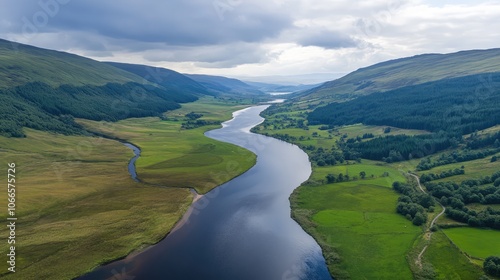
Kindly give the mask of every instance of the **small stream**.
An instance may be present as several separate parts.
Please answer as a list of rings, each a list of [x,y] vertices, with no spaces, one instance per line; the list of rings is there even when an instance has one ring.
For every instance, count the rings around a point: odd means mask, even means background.
[[[130,148],[134,153],[134,157],[129,161],[128,167],[128,171],[132,179],[137,182],[141,182],[140,181],[137,176],[135,164],[138,158],[140,157],[141,151],[138,147],[130,143],[123,143],[126,147]]]

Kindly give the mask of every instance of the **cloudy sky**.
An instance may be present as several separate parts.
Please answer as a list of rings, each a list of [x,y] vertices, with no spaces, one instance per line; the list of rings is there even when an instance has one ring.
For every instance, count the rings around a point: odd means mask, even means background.
[[[113,1],[91,0],[44,0],[18,1],[0,0],[0,37],[6,39],[52,49],[67,51],[99,60],[138,63],[165,67],[186,73],[201,73],[239,77],[250,76],[291,76],[293,81],[308,82],[319,82],[309,75],[306,81],[295,75],[319,74],[319,79],[334,78],[345,73],[385,60],[424,53],[446,53],[469,49],[483,49],[500,47],[500,1],[462,0],[433,1],[429,0],[240,0],[127,0]]]

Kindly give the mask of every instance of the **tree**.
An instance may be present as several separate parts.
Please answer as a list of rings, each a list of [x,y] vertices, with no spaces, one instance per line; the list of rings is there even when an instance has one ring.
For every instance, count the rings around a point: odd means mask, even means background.
[[[327,182],[328,183],[335,183],[336,181],[336,176],[333,174],[329,174],[326,176]]]
[[[366,172],[365,171],[361,171],[359,174],[361,178],[361,179],[365,179],[366,175]]]
[[[492,276],[500,277],[500,257],[495,256],[491,256],[486,258],[484,263],[483,266],[486,273]]]
[[[425,217],[422,213],[418,212],[415,215],[415,216],[412,221],[413,224],[417,226],[419,226],[425,223],[426,222],[426,218]]]
[[[341,172],[338,176],[338,181],[340,182],[344,181],[344,176]]]

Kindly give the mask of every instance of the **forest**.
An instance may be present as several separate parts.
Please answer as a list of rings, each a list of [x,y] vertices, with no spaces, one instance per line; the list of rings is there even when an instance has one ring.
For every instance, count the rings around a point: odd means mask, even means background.
[[[440,201],[443,205],[447,206],[446,214],[450,218],[467,224],[474,227],[488,227],[496,229],[500,229],[500,211],[488,207],[484,210],[480,211],[471,210],[466,205],[472,203],[477,203],[485,205],[496,204],[500,204],[500,173],[500,171],[488,176],[478,179],[468,179],[463,181],[459,184],[452,182],[437,182],[439,183],[426,182],[425,185],[430,194]]]
[[[0,135],[11,137],[25,137],[22,127],[65,134],[77,134],[82,132],[82,128],[74,122],[73,118],[83,118],[93,120],[115,121],[127,118],[136,117],[158,116],[163,112],[181,107],[179,103],[194,101],[198,98],[190,94],[183,95],[176,92],[172,93],[162,88],[147,86],[136,83],[117,84],[111,83],[100,86],[80,86],[62,85],[56,88],[40,82],[34,82],[0,91]]]
[[[444,131],[458,135],[462,135],[493,126],[500,123],[500,111],[497,106],[500,102],[500,73],[474,75],[444,80],[400,88],[395,90],[375,93],[342,103],[332,103],[326,106],[317,108],[308,115],[309,124],[326,124],[332,127],[335,126],[362,123],[369,125],[387,125],[407,129],[417,129],[435,132]]]

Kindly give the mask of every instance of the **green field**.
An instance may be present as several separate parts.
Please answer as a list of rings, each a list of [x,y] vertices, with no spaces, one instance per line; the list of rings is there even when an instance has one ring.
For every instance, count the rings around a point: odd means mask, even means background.
[[[128,174],[127,165],[133,155],[132,151],[117,141],[94,137],[76,136],[64,136],[25,128],[28,138],[12,138],[0,137],[0,157],[5,165],[0,180],[6,181],[7,162],[16,162],[17,227],[16,246],[16,274],[3,275],[5,279],[72,279],[105,262],[113,260],[161,240],[181,217],[191,202],[193,197],[187,188],[163,188],[134,182]],[[184,180],[203,192],[237,175],[253,164],[255,157],[244,149],[214,141],[203,136],[204,128],[187,131],[179,131],[182,122],[161,121],[153,118],[125,120],[119,123],[92,123],[113,135],[136,142],[142,149],[142,156],[138,162],[138,176],[153,182],[160,182],[165,185],[175,182],[172,186],[181,186]],[[217,109],[216,115],[239,108],[212,104],[211,109]],[[176,167],[162,166],[156,169],[150,166],[169,159]],[[1,242],[0,251],[7,252],[8,242]],[[194,162],[203,163],[189,168],[180,165]],[[8,236],[7,227],[0,228],[0,235]],[[0,200],[7,201],[7,192],[1,192]],[[216,162],[206,160],[215,156],[219,157]],[[4,261],[1,271],[7,271],[7,265]],[[6,220],[6,212],[0,218]]]
[[[366,164],[348,166],[353,170],[364,170],[378,173],[387,171],[392,175],[382,180],[378,178],[315,186],[302,186],[295,191],[291,200],[295,218],[316,238],[323,249],[331,272],[338,279],[350,278],[355,279],[411,279],[412,273],[405,257],[417,237],[421,232],[421,228],[415,226],[409,221],[395,212],[396,203],[398,195],[389,188],[393,180],[405,179],[395,169]],[[340,171],[347,166],[324,168],[315,168],[313,178],[320,178],[324,173]],[[312,220],[312,224],[307,224],[306,220]]]
[[[490,256],[500,256],[500,231],[494,230],[465,227],[461,228],[456,228],[444,229],[443,232],[449,237],[451,241],[459,247],[459,248],[470,256],[476,258],[484,259]]]
[[[141,148],[141,157],[136,161],[137,172],[140,179],[147,183],[171,187],[191,187],[204,194],[224,182],[230,180],[253,166],[255,162],[255,155],[245,149],[226,143],[222,143],[205,137],[203,133],[208,130],[218,128],[219,125],[204,126],[199,128],[186,130],[181,128],[182,121],[164,120],[157,118],[142,118],[138,119],[129,119],[113,123],[99,122],[84,120],[78,121],[89,129],[128,141]],[[217,102],[212,99],[206,99],[194,103],[185,105],[186,108],[170,112],[168,116],[182,117],[185,113],[193,111],[203,113],[206,119],[222,121],[229,118],[232,112],[240,108]]]
[[[432,241],[423,256],[423,261],[431,264],[436,275],[434,279],[447,279],[476,280],[483,274],[482,268],[470,262],[468,258],[456,247],[452,245],[450,241],[443,232],[439,231],[433,234]]]
[[[395,181],[406,181],[406,179],[399,170],[395,169],[389,165],[379,162],[367,160],[363,160],[362,163],[354,163],[341,165],[321,167],[316,166],[314,169],[316,171],[311,175],[311,180],[318,181],[325,180],[326,175],[330,173],[337,175],[341,173],[344,175],[348,175],[352,178],[356,176],[360,183],[386,187],[390,188]],[[366,179],[361,179],[359,174],[363,171],[366,173]],[[384,177],[384,172],[388,172],[388,176]]]
[[[486,157],[486,158],[457,163],[454,163],[435,167],[429,170],[421,171],[416,173],[420,175],[426,173],[436,173],[438,174],[442,172],[455,169],[459,169],[464,165],[465,174],[461,175],[458,175],[433,181],[434,182],[447,181],[451,181],[459,183],[467,179],[478,179],[482,177],[489,176],[496,172],[500,170],[500,161],[491,162],[491,156]],[[500,153],[497,153],[497,156],[500,156]]]

